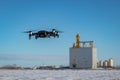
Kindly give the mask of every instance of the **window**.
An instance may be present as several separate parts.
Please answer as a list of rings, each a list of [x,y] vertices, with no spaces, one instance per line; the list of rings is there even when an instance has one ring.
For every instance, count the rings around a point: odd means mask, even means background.
[[[76,64],[73,64],[73,68],[76,68]]]

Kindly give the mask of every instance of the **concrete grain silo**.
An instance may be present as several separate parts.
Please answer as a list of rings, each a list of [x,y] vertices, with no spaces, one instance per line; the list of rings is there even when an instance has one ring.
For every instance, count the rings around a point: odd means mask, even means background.
[[[109,59],[108,67],[113,68],[114,66],[114,62],[112,58]]]
[[[98,63],[97,54],[97,49],[94,47],[93,42],[94,41],[80,41],[80,36],[78,33],[76,36],[76,42],[73,46],[73,48],[72,46],[69,50],[70,59],[69,57],[70,61],[70,68],[74,68],[85,69],[93,69],[97,68],[97,61]],[[87,45],[89,46],[86,46]]]

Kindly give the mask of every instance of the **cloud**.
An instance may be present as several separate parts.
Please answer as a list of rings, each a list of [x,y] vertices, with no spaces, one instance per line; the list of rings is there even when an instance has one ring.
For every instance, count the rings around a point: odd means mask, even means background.
[[[65,55],[39,55],[25,54],[0,54],[0,60],[65,60],[69,58]]]

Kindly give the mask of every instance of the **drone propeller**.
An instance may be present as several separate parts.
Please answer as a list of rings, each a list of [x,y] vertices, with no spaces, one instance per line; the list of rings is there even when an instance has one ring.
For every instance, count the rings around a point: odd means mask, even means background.
[[[60,31],[56,29],[53,29],[51,30],[59,33],[63,33],[63,31]]]
[[[37,31],[35,30],[28,30],[30,31],[25,31],[22,33],[30,33],[34,31]]]
[[[64,32],[62,31],[58,31],[57,29],[57,32],[62,33]]]
[[[33,31],[31,31],[25,31],[22,33],[29,33]]]

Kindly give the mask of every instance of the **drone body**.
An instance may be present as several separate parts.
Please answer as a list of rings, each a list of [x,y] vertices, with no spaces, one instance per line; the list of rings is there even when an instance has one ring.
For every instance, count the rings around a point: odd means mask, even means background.
[[[35,39],[42,38],[47,38],[54,37],[55,39],[55,37],[59,38],[59,33],[60,33],[62,32],[55,29],[50,30],[52,31],[42,30],[38,31],[34,33],[31,31],[26,31],[23,33],[29,33],[29,41],[33,35],[34,37],[35,35]]]

